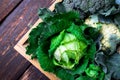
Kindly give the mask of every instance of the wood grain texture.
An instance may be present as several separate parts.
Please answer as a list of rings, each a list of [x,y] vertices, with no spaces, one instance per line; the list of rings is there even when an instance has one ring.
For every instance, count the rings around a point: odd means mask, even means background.
[[[12,12],[7,17],[0,26],[0,80],[17,80],[25,71],[30,65],[30,63],[24,59],[21,55],[16,52],[13,48],[20,38],[28,31],[29,27],[29,26],[34,24],[38,18],[37,12],[38,10],[38,8],[44,7],[48,7],[54,2],[51,0],[25,0],[20,4],[19,5],[16,9]],[[13,0],[15,1],[17,1],[17,0]],[[8,0],[3,0],[6,1]],[[11,3],[6,3],[9,4]],[[12,0],[10,0],[12,1],[14,1]]]
[[[11,12],[12,12],[17,5],[23,1],[24,0],[0,0],[0,22]]]
[[[0,80],[17,80],[20,76],[21,75],[23,74],[30,65],[31,64],[27,61],[21,56],[16,52],[15,53],[14,49],[9,48],[11,49],[5,53],[7,54],[11,54],[12,55],[7,55],[3,58],[2,59],[0,63]]]
[[[32,64],[21,77],[19,80],[50,80],[46,77],[45,77],[44,73],[43,75],[38,69],[36,69]]]
[[[22,38],[15,46],[14,48],[23,56],[29,61],[37,68],[50,79],[53,80],[59,80],[58,76],[57,78],[56,75],[53,74],[45,71],[40,67],[39,62],[35,59],[31,60],[31,56],[27,55],[26,54],[26,50],[24,44],[27,40],[28,38],[28,36],[32,28],[34,28],[43,20],[39,19],[38,20],[32,27]],[[61,1],[63,0],[57,0],[48,8],[52,11],[53,11],[56,3]]]

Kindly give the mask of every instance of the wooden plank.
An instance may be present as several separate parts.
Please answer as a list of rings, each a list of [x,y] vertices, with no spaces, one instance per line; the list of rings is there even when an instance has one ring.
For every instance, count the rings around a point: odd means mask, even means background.
[[[51,0],[24,0],[12,13],[8,16],[0,26],[0,80],[17,80],[18,76],[19,78],[20,76],[26,69],[30,64],[30,63],[25,60],[21,55],[16,52],[13,48],[20,38],[26,33],[29,28],[29,25],[33,25],[36,21],[38,19],[38,15],[37,14],[38,8],[43,7],[48,7],[54,2]]]
[[[11,47],[11,48],[5,53],[10,55],[7,55],[2,58],[1,57],[0,66],[0,80],[17,80],[20,76],[21,75],[23,74],[30,65],[31,64],[20,55]]]
[[[14,10],[17,5],[21,2],[23,1],[21,0],[0,0],[0,22],[13,10]]]
[[[32,64],[20,78],[19,80],[50,80],[48,78],[37,69],[36,69]],[[36,75],[36,76],[35,77],[35,75]]]
[[[49,79],[54,80],[58,80],[58,79],[54,74],[44,71],[39,65],[38,61],[36,59],[32,60],[31,61],[31,57],[28,55],[26,55],[25,51],[26,53],[26,51],[24,43],[27,41],[29,33],[30,33],[31,29],[37,26],[37,25],[43,20],[39,19],[38,20],[33,26],[22,38],[16,45],[14,48],[23,56],[29,61],[37,68],[49,78]],[[51,11],[54,10],[54,7],[56,3],[62,1],[60,0],[56,0],[56,2],[54,2],[52,6],[49,7],[51,8],[49,8]]]

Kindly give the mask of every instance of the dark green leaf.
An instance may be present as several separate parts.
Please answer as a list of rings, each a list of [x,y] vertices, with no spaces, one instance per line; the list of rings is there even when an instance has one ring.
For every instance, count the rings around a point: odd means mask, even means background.
[[[82,26],[78,26],[74,24],[73,24],[66,30],[69,32],[73,34],[81,41],[85,42],[87,44],[89,43],[87,41],[89,40],[86,40],[86,39],[83,32],[84,32],[84,29],[88,26],[80,25]]]
[[[67,20],[71,22],[71,21],[74,22],[75,20],[80,18],[79,15],[79,13],[75,11],[71,11],[69,12],[57,14],[53,16],[47,17],[46,20],[48,22],[54,21],[53,22],[57,20],[58,22],[59,20],[60,19]]]
[[[69,71],[62,68],[58,68],[55,73],[61,80],[74,80],[74,77]]]
[[[96,44],[95,43],[91,41],[91,45],[89,45],[87,49],[87,53],[86,57],[91,58],[89,59],[93,62],[95,57],[96,49]]]
[[[76,79],[74,80],[96,80],[87,76],[81,76]]]
[[[66,11],[66,9],[64,5],[60,3],[56,3],[55,8],[55,12],[58,13],[65,13]]]
[[[64,30],[61,32],[60,33],[58,36],[54,36],[56,37],[52,39],[51,42],[51,43],[50,47],[49,52],[50,57],[54,52],[56,49],[60,44],[64,37],[65,33],[63,32],[66,30]]]
[[[37,28],[32,29],[32,30],[29,35],[28,41],[29,45],[25,48],[27,49],[26,54],[30,54],[28,55],[32,54],[32,58],[36,57],[36,50],[38,46],[38,38],[39,38],[41,33],[46,25],[44,22],[42,23],[40,23],[37,27]]]
[[[39,17],[44,21],[46,18],[54,15],[55,14],[48,9],[46,8],[40,8],[38,12]]]
[[[45,27],[44,28],[44,29],[40,35],[40,39],[39,37],[40,41],[39,43],[42,43],[43,42],[54,35],[69,27],[71,24],[69,21],[63,20],[59,20],[55,22],[50,25],[48,25]],[[49,24],[49,23],[48,22],[48,24]]]
[[[45,50],[44,50],[47,46],[48,43],[46,43],[38,47],[36,54],[37,54],[37,57],[41,67],[42,67],[43,70],[51,72],[54,72],[55,67],[56,67],[53,63],[52,59],[50,57],[49,59],[48,53],[47,55]]]
[[[72,74],[75,74],[73,75],[78,74],[82,74],[86,69],[88,65],[89,59],[88,58],[84,58],[82,63],[80,62],[81,65],[79,65],[75,68],[76,69],[72,71]]]

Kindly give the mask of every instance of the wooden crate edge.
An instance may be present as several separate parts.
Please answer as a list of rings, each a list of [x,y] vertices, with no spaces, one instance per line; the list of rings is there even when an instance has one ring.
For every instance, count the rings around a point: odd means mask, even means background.
[[[21,55],[26,59],[33,65],[38,69],[51,80],[60,80],[52,73],[50,73],[43,70],[40,66],[39,62],[35,59],[31,60],[31,56],[27,55],[26,56],[25,49],[22,45],[17,44],[14,48],[14,49],[20,53],[23,53]]]
[[[44,71],[40,66],[37,60],[31,60],[29,55],[26,55],[25,51],[26,52],[24,45],[23,47],[23,44],[27,41],[28,37],[28,36],[31,30],[37,26],[40,22],[42,22],[41,18],[40,20],[39,18],[36,22],[26,34],[22,37],[14,47],[14,49],[18,52],[26,59],[31,63],[37,68],[51,80],[59,80],[59,78],[57,78],[54,74]],[[49,10],[53,11],[56,3],[63,1],[61,0],[55,0],[55,1],[49,8]]]

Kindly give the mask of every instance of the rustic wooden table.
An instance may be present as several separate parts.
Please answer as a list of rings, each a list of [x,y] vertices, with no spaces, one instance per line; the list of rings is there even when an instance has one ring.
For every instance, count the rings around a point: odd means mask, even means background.
[[[39,8],[46,7],[48,7],[55,1],[51,0],[0,0],[0,80],[49,80],[49,79],[32,65],[24,58],[18,53],[13,48],[15,45],[24,34],[29,30],[30,26],[34,24],[38,19],[38,17],[37,12]]]

